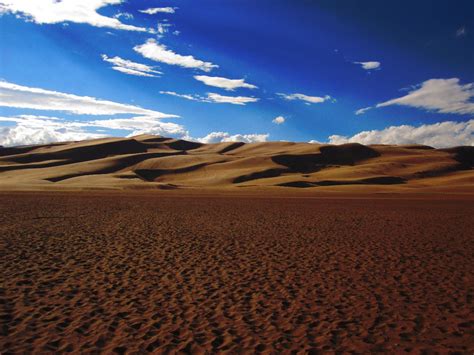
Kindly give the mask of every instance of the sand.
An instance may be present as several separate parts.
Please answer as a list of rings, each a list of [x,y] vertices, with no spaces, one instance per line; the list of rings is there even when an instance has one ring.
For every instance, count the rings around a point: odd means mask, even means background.
[[[280,194],[285,190],[306,190],[304,194],[317,194],[321,192],[366,193],[386,192],[395,193],[421,193],[474,194],[474,147],[456,147],[448,149],[437,149],[419,145],[401,146],[379,145],[366,146],[359,144],[330,145],[286,142],[201,144],[156,136],[142,135],[131,138],[110,138],[77,142],[68,142],[36,146],[0,148],[0,191],[62,191],[99,189],[120,190],[156,190],[161,189],[200,190],[256,190],[275,191]]]
[[[0,293],[1,353],[103,352],[107,353],[182,352],[274,353],[307,352],[442,352],[472,353],[474,349],[474,235],[474,205],[470,195],[385,195],[362,196],[337,194],[314,197],[298,194],[279,197],[274,192],[282,189],[248,196],[227,192],[219,195],[179,193],[180,189],[160,192],[66,192],[0,193],[0,267],[2,283]]]

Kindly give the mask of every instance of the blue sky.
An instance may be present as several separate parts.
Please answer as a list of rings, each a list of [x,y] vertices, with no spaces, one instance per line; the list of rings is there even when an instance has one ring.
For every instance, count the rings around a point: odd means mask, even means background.
[[[209,142],[232,140],[253,141],[280,140],[340,143],[348,142],[401,144],[418,143],[441,146],[474,145],[474,1],[458,0],[455,5],[441,0],[396,1],[264,0],[149,0],[145,1],[97,0],[0,0],[0,145],[11,145],[150,133]]]

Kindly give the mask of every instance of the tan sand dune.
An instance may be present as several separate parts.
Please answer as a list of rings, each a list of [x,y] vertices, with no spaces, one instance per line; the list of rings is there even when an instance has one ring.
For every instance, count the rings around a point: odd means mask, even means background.
[[[151,135],[141,135],[131,138],[112,138],[24,147],[0,148],[0,189],[7,190],[111,189],[151,189],[171,187],[175,189],[236,189],[244,187],[248,189],[289,189],[304,188],[309,193],[321,191],[352,190],[359,192],[362,184],[366,192],[415,192],[428,192],[430,189],[474,193],[474,147],[460,147],[441,149],[420,145],[393,146],[385,145],[364,146],[360,144],[326,145],[286,142],[241,143],[233,142],[205,144]]]

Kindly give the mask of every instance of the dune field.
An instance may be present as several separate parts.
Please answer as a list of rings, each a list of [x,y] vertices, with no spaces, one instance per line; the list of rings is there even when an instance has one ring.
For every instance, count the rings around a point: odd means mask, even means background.
[[[239,190],[272,189],[278,191],[300,188],[305,190],[305,194],[321,191],[336,191],[361,193],[372,192],[431,192],[472,193],[474,185],[474,147],[458,147],[447,149],[435,149],[425,146],[391,146],[383,145],[365,146],[360,144],[326,145],[287,142],[243,143],[235,142],[212,144],[203,144],[154,136],[143,135],[132,138],[113,138],[36,146],[0,148],[0,190],[158,189],[196,190],[209,189]]]

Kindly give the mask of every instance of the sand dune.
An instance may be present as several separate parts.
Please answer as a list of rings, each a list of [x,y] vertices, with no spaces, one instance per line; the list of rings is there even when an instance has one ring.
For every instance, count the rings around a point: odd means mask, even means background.
[[[366,191],[408,192],[437,190],[441,191],[474,192],[474,147],[458,147],[447,149],[440,149],[419,145],[400,146],[348,144],[338,146],[285,142],[246,143],[233,142],[213,144],[205,144],[149,135],[142,135],[131,138],[114,138],[23,147],[0,148],[0,189],[5,190],[118,189],[149,189],[164,188],[185,189],[234,189],[238,188],[257,189],[289,189],[304,188],[308,191],[361,191],[361,186]]]

